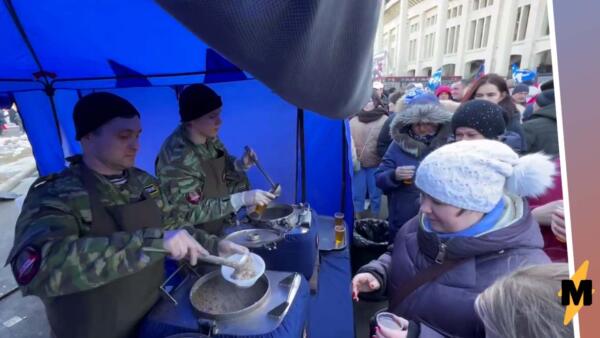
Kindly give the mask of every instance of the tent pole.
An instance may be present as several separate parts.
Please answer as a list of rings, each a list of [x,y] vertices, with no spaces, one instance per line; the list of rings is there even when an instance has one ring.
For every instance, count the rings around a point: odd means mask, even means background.
[[[151,78],[179,77],[201,75],[205,75],[209,73],[206,71],[192,71],[188,72],[170,73],[142,74],[124,74],[118,75],[89,77],[67,78],[60,78],[52,80],[56,83],[61,82],[91,81],[111,80],[128,79],[137,79],[142,78],[146,79]],[[228,70],[216,70],[211,72],[211,74],[223,74],[232,73],[232,71]],[[248,78],[243,80],[235,80],[238,81],[253,80],[252,78]]]
[[[19,19],[11,0],[4,0],[5,5],[14,23],[30,53],[39,70],[39,72],[33,75],[37,76],[38,73],[44,78],[42,82],[44,86],[44,92],[48,95],[50,102],[54,120],[56,125],[59,143],[62,145],[62,139],[60,129],[60,127],[54,100],[54,94],[55,90],[52,86],[48,78],[49,73],[45,71],[28,37],[20,20]]]
[[[5,5],[14,23],[30,53],[40,72],[44,77],[46,85],[49,83],[47,76],[48,72],[45,72],[37,55],[27,35],[21,22],[18,17],[15,9],[13,5],[11,0],[4,0]]]
[[[301,195],[300,202],[305,204],[306,200],[306,155],[305,146],[304,123],[304,110],[298,107],[297,112],[297,144],[296,148],[297,154],[296,158],[300,157],[300,173],[301,191]],[[296,162],[296,190],[298,183],[298,167]],[[295,193],[297,199],[297,190]]]
[[[342,120],[341,126],[342,128],[342,169],[341,200],[340,211],[344,211],[346,203],[346,191],[347,187],[346,185],[346,181],[348,174],[348,146],[346,138],[346,131],[345,120]]]
[[[37,81],[32,79],[14,78],[0,78],[0,81],[5,82],[29,82],[29,83],[33,82],[37,82]]]
[[[57,112],[55,101],[54,99],[56,90],[53,88],[51,84],[48,83],[44,85],[44,91],[48,97],[50,102],[51,108],[59,142],[61,146],[63,145],[60,125]]]
[[[299,154],[299,128],[300,130],[299,123],[299,114],[297,110],[296,123],[297,123],[296,130],[295,156],[295,170],[294,191],[294,203],[298,204],[298,194],[299,174],[298,166]]]

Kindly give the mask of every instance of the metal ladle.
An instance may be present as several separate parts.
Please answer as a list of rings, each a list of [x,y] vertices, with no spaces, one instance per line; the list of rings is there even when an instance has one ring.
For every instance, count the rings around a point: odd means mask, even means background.
[[[259,162],[256,157],[253,157],[252,159],[259,170],[267,180],[271,186],[271,188],[270,192],[276,196],[280,196],[281,192],[281,185],[277,183],[274,183],[274,182],[271,178],[266,172]],[[252,154],[252,150],[249,146],[245,146],[245,150],[247,154]]]

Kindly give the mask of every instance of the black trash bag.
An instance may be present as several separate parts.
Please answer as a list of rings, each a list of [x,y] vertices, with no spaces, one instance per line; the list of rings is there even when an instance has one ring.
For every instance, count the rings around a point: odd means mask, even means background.
[[[389,229],[389,223],[385,220],[370,218],[355,221],[353,235],[353,246],[362,247],[388,247]]]
[[[359,268],[373,260],[374,260],[386,252],[389,245],[388,241],[389,235],[389,223],[385,220],[368,218],[364,219],[356,220],[354,224],[352,247],[351,248],[351,261],[352,273],[355,274]]]

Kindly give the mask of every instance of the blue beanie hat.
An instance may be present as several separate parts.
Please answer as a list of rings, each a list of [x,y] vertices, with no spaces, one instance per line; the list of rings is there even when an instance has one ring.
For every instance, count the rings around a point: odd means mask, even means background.
[[[416,95],[412,97],[406,97],[405,100],[405,104],[409,105],[422,104],[433,104],[438,105],[440,104],[439,100],[435,95],[428,93],[426,93],[422,92],[422,93]]]

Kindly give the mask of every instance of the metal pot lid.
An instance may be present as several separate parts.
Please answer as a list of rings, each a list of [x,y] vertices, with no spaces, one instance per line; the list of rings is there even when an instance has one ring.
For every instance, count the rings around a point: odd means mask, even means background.
[[[282,204],[278,204],[280,205],[275,205],[267,207],[261,215],[261,219],[266,220],[273,220],[287,217],[293,214],[294,210],[293,206]]]
[[[173,335],[168,336],[165,338],[209,338],[209,336],[202,334],[198,332],[190,332],[188,333],[180,333]]]
[[[271,229],[246,229],[244,230],[236,231],[228,235],[225,239],[229,240],[237,244],[248,247],[253,248],[263,246],[266,244],[272,243],[280,240],[281,236],[279,232],[275,230]]]

